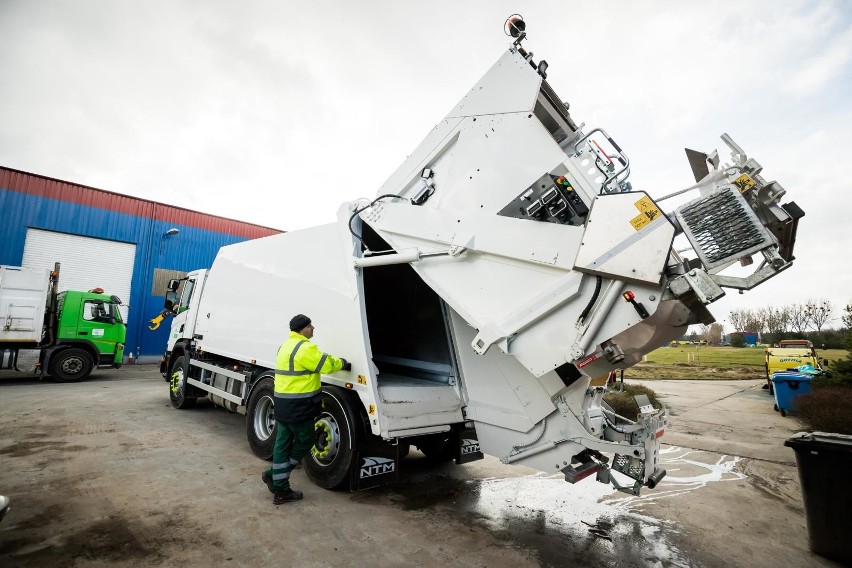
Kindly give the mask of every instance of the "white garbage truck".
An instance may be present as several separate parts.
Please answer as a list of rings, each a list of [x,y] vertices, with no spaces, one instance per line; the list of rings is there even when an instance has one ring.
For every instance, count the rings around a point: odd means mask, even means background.
[[[791,266],[798,219],[804,214],[794,203],[779,204],[786,190],[761,176],[761,166],[725,135],[732,163],[722,163],[717,153],[687,152],[697,183],[678,192],[684,203],[667,211],[659,200],[630,185],[630,159],[605,130],[578,125],[546,79],[549,66],[524,48],[523,22],[513,18],[506,27],[514,40],[493,66],[429,134],[379,190],[375,199],[343,203],[333,223],[222,247],[210,270],[198,270],[170,283],[165,306],[175,314],[161,372],[169,384],[172,406],[184,409],[200,397],[246,417],[248,441],[255,455],[268,459],[274,443],[273,384],[276,352],[288,333],[287,323],[296,313],[308,314],[316,325],[319,348],[351,362],[353,370],[323,377],[324,410],[316,423],[316,444],[304,464],[307,475],[320,487],[362,489],[397,479],[400,459],[413,444],[427,455],[463,463],[489,454],[508,464],[521,464],[547,472],[561,472],[570,483],[590,476],[633,494],[660,482],[659,448],[667,417],[642,400],[637,420],[619,418],[603,401],[608,373],[631,366],[650,351],[684,335],[688,325],[715,321],[706,306],[724,295],[724,288],[750,289]],[[754,256],[761,262],[732,274],[726,267],[749,264]],[[673,245],[676,237],[685,241],[687,253]]]

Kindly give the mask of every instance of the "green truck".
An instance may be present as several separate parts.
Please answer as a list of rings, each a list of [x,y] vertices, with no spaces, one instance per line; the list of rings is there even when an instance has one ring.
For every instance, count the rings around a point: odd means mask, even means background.
[[[59,263],[52,271],[6,266],[0,266],[0,367],[25,371],[20,364],[19,356],[22,351],[30,350],[38,356],[33,368],[43,376],[50,375],[56,381],[64,382],[80,380],[88,376],[94,368],[119,368],[123,362],[126,328],[119,307],[122,303],[117,296],[105,294],[100,288],[88,291],[58,291]]]

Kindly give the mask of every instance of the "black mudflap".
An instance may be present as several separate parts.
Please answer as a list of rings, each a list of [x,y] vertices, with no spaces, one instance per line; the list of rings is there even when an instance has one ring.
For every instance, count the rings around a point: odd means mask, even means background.
[[[370,435],[358,450],[354,451],[353,462],[358,465],[352,468],[350,487],[350,491],[357,491],[371,488],[382,485],[397,482],[399,475],[399,463],[398,446],[389,444],[379,437]]]
[[[473,423],[465,423],[462,428],[454,431],[456,447],[455,463],[459,465],[470,462],[482,459],[484,458]]]

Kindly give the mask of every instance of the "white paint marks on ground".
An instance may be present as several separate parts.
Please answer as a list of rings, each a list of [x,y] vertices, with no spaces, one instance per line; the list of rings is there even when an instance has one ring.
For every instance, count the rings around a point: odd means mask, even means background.
[[[712,461],[712,453],[673,446],[664,446],[660,453],[660,464],[668,473],[654,491],[645,490],[640,497],[628,496],[613,501],[618,504],[634,507],[638,505],[653,503],[661,499],[679,496],[701,489],[711,483],[737,481],[744,479],[746,474],[733,470],[741,458],[733,456],[721,455],[716,461]],[[710,462],[700,458],[711,458]]]
[[[712,483],[743,480],[746,476],[734,470],[741,458],[723,455],[716,460],[716,454],[665,445],[661,450],[661,466],[667,470],[667,475],[655,490],[643,489],[642,495],[637,497],[618,492],[612,487],[589,479],[572,486],[566,483],[562,475],[537,474],[532,476],[504,479],[486,479],[481,482],[474,509],[495,529],[510,527],[522,519],[544,528],[576,535],[587,535],[591,527],[602,527],[612,540],[610,546],[614,555],[634,560],[637,566],[690,566],[690,559],[673,544],[671,536],[679,531],[669,520],[655,518],[641,512],[641,507],[661,499],[676,497],[697,491]],[[621,485],[632,485],[632,480],[613,472]]]
[[[503,479],[487,479],[480,482],[479,497],[473,508],[492,529],[516,532],[531,524],[541,531],[553,531],[565,534],[575,543],[577,538],[594,540],[612,555],[632,566],[691,566],[688,557],[676,547],[669,537],[677,531],[672,524],[631,510],[629,500],[605,500],[617,491],[611,486],[588,479],[573,485],[567,483],[562,475],[535,474],[531,476]],[[604,532],[611,540],[595,538],[591,529]],[[615,474],[621,484],[633,483],[626,477]]]

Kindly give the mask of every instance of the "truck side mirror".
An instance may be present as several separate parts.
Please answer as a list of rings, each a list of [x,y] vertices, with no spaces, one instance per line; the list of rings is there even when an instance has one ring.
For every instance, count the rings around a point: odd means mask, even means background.
[[[175,311],[172,309],[177,305],[179,301],[179,297],[177,293],[173,291],[168,291],[166,294],[164,304],[164,308],[171,311]]]
[[[172,292],[176,292],[180,285],[180,281],[176,279],[170,279],[168,283],[168,290]]]
[[[118,297],[114,295],[111,295],[110,298],[110,302],[117,305],[121,305],[122,303],[121,299]]]

